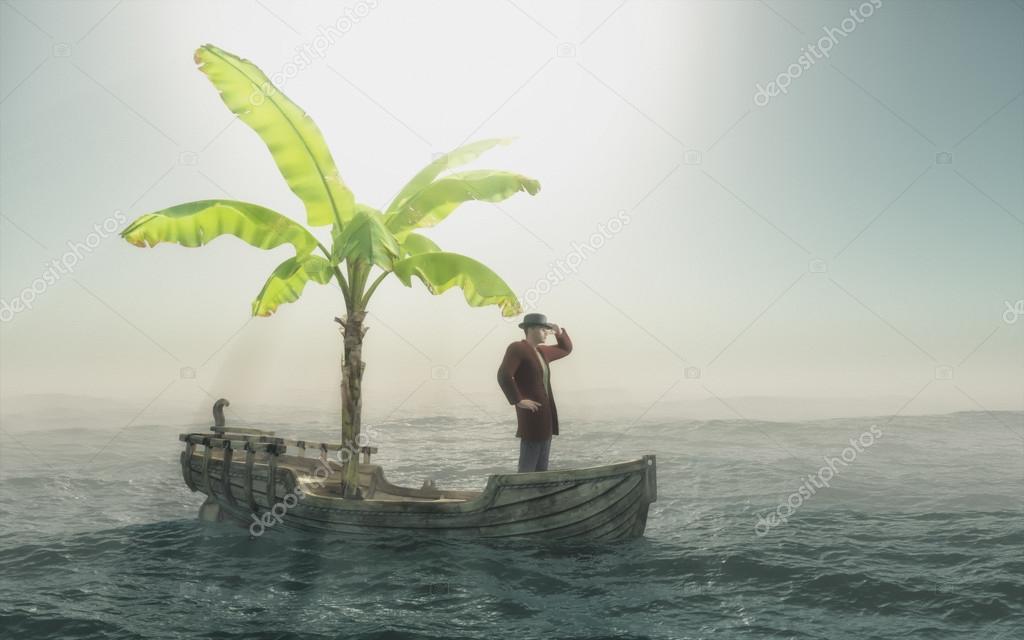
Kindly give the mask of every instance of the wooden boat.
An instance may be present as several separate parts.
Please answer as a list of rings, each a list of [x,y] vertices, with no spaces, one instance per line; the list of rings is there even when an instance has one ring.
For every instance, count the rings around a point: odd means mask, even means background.
[[[388,533],[410,533],[481,538],[528,537],[561,541],[611,541],[643,536],[649,505],[656,500],[656,461],[654,455],[608,465],[577,469],[490,475],[482,491],[441,489],[429,483],[418,489],[388,483],[380,466],[369,462],[375,447],[361,447],[359,465],[361,500],[344,499],[340,494],[342,465],[327,456],[342,449],[338,444],[300,441],[276,437],[272,431],[224,427],[222,406],[228,403],[220,399],[214,409],[216,424],[210,433],[186,433],[179,436],[186,446],[180,457],[183,477],[190,489],[207,495],[199,516],[206,520],[233,520],[248,526],[251,535],[258,536],[272,528],[292,528],[311,532],[376,536]],[[311,448],[319,457],[306,456]]]

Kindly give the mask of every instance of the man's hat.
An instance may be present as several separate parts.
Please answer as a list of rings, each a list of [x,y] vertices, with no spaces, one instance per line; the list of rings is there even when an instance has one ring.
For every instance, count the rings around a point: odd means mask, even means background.
[[[552,324],[548,322],[546,317],[544,314],[536,313],[529,313],[524,316],[524,320],[519,324],[519,328],[524,328],[528,326],[543,326],[553,330]]]

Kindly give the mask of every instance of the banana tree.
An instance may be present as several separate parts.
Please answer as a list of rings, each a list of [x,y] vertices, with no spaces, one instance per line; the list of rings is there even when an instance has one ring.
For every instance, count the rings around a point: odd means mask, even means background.
[[[232,235],[257,248],[268,250],[290,243],[295,252],[274,269],[252,303],[253,316],[271,316],[280,305],[297,301],[308,283],[337,284],[344,300],[345,314],[338,319],[343,337],[341,394],[343,446],[350,452],[343,469],[343,496],[359,499],[357,442],[361,427],[361,383],[365,367],[362,350],[367,305],[380,284],[392,274],[408,288],[415,276],[434,296],[458,286],[470,307],[496,305],[505,317],[521,313],[519,301],[508,285],[486,265],[466,256],[444,250],[417,230],[438,224],[466,201],[500,202],[521,191],[535,195],[541,187],[536,180],[504,170],[445,171],[471,162],[487,151],[512,139],[488,139],[466,144],[440,156],[414,176],[383,211],[357,202],[339,172],[318,127],[304,111],[279,91],[255,64],[208,43],[197,49],[193,59],[217,89],[226,106],[262,138],[287,184],[305,207],[306,222],[311,228],[330,226],[330,250],[305,226],[280,213],[250,202],[216,199],[184,203],[137,217],[120,235],[135,246],[152,247],[162,242],[197,248],[221,236]]]

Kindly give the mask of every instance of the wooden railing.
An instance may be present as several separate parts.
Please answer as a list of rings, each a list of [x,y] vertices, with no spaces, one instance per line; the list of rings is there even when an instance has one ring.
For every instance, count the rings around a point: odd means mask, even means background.
[[[343,444],[290,439],[269,435],[258,435],[272,433],[253,429],[234,429],[230,430],[214,427],[215,435],[211,436],[203,433],[179,434],[179,440],[207,446],[224,447],[226,442],[231,443],[232,448],[244,449],[248,446],[254,447],[256,451],[265,451],[273,453],[282,454],[291,446],[300,450],[299,457],[304,457],[306,450],[311,448],[322,452],[333,451],[339,451],[346,448]],[[357,449],[363,456],[362,463],[370,464],[370,456],[378,451],[378,447],[364,446]]]
[[[343,444],[291,439],[275,436],[273,431],[250,428],[227,428],[222,409],[230,404],[226,399],[219,399],[214,406],[215,425],[211,427],[212,434],[200,433],[182,433],[178,439],[186,444],[181,456],[182,473],[188,487],[193,491],[200,490],[192,474],[191,463],[197,445],[203,446],[201,472],[204,491],[212,498],[222,497],[232,506],[236,505],[236,499],[231,490],[230,473],[235,450],[245,451],[244,493],[247,505],[252,512],[258,514],[260,509],[253,496],[253,471],[257,454],[267,454],[268,476],[265,489],[269,506],[276,502],[276,486],[278,458],[291,448],[298,449],[297,457],[303,458],[310,447],[319,451],[325,458],[328,451],[339,451],[347,448]],[[217,448],[222,451],[221,480],[219,490],[215,490],[211,483],[210,472],[213,453]],[[377,447],[364,446],[357,449],[362,455],[362,463],[369,464],[371,454],[377,453]]]

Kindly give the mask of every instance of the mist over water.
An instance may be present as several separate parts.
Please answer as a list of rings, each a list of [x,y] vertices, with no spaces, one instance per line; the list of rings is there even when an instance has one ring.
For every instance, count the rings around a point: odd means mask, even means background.
[[[446,541],[421,537],[350,539],[317,538],[278,529],[254,540],[238,525],[200,523],[195,515],[203,497],[189,492],[180,476],[178,432],[207,430],[207,422],[190,425],[143,422],[127,428],[76,428],[39,414],[37,427],[6,434],[0,464],[0,620],[11,638],[491,638],[496,637],[759,638],[1012,638],[1024,622],[1024,412],[964,413],[942,415],[836,419],[796,422],[645,420],[627,429],[619,420],[566,421],[552,448],[552,468],[584,467],[655,453],[658,457],[658,501],[651,506],[646,537],[623,544],[569,546],[520,541],[488,543]],[[441,487],[482,489],[488,474],[512,472],[515,464],[514,424],[456,415],[437,415],[375,423],[379,462],[392,482],[418,487],[429,476]],[[882,435],[835,468],[838,472],[763,536],[757,523],[788,500],[872,426]],[[249,425],[313,439],[337,434],[332,415],[288,412]]]

